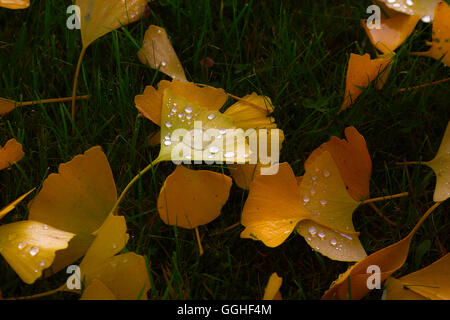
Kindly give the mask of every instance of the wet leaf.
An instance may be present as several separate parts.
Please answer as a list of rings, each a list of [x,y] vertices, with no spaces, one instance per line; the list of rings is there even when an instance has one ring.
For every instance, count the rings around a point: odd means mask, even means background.
[[[421,16],[424,22],[430,22],[433,18],[434,14],[434,10],[436,6],[441,0],[379,0],[382,2],[388,7],[393,10],[409,15],[417,15]]]
[[[190,170],[180,164],[170,176],[166,180],[160,192],[158,199],[158,211],[161,218],[167,225],[176,225],[180,227],[191,229],[208,223],[217,218],[220,214],[223,206],[228,199],[232,181],[228,176],[210,171],[204,170]]]
[[[43,270],[51,266],[54,260],[56,251],[67,248],[69,241],[73,238],[74,234],[60,230],[40,222],[32,221],[20,221],[0,226],[0,253],[25,283],[31,284],[41,276]]]
[[[384,84],[390,70],[390,64],[392,60],[392,57],[371,59],[368,53],[362,56],[352,53],[349,60],[346,77],[346,85],[344,101],[339,111],[339,113],[349,107],[364,90],[360,88],[367,88],[371,82],[378,78],[380,81],[376,83],[379,90]]]
[[[404,300],[405,298],[409,300],[425,299],[440,300],[450,300],[450,255],[449,253],[432,264],[420,270],[402,277],[395,281],[394,281],[394,287],[389,281],[393,280],[393,278],[389,278],[387,288],[385,291],[386,300]]]
[[[9,167],[15,163],[21,160],[24,156],[25,155],[23,151],[22,145],[14,139],[10,139],[0,150],[0,170],[4,169]]]
[[[43,184],[41,191],[29,205],[29,219],[42,222],[62,230],[75,233],[76,237],[71,241],[68,249],[58,252],[53,267],[54,272],[60,270],[84,255],[94,239],[92,232],[96,231],[102,225],[117,199],[117,194],[114,179],[107,159],[101,148],[97,146],[87,150],[84,154],[75,156],[72,160],[59,166],[59,174],[50,174]]]
[[[433,199],[435,202],[440,201],[444,201],[450,197],[450,121],[449,121],[440,146],[438,151],[434,159],[430,161],[422,163],[432,168],[436,175],[436,185],[434,194]]]
[[[142,16],[148,0],[129,0],[125,1],[119,0],[77,0],[75,4],[80,7],[80,18],[81,33],[83,45],[84,48],[88,47],[92,42],[106,34],[125,25],[138,21]]]
[[[28,0],[0,0],[0,7],[4,7],[10,9],[24,9],[29,7],[30,3],[30,1]]]
[[[355,127],[351,126],[345,129],[345,133],[346,139],[340,139],[335,136],[331,137],[329,141],[324,143],[311,154],[307,161],[313,161],[318,155],[324,151],[328,151],[331,155],[339,170],[339,173],[343,180],[348,192],[354,200],[358,201],[363,200],[369,197],[369,187],[372,170],[372,164],[371,160],[364,137],[359,133]]]
[[[450,6],[446,3],[442,1],[437,4],[435,12],[435,17],[433,23],[433,31],[432,42],[427,44],[431,45],[431,47],[428,51],[424,52],[414,53],[412,54],[427,56],[431,57],[437,60],[442,58],[442,62],[447,66],[450,67]]]
[[[154,25],[151,25],[147,30],[144,36],[143,46],[138,53],[139,60],[144,64],[149,64],[151,68],[159,70],[174,79],[182,81],[186,81],[186,77],[182,66],[168,37],[165,29]]]
[[[263,300],[282,300],[282,298],[281,294],[279,290],[282,284],[283,278],[279,277],[277,273],[273,273],[270,277],[266,287],[265,290]]]
[[[349,268],[345,273],[341,274],[337,280],[333,282],[331,286],[324,294],[322,299],[340,299],[344,300],[349,298],[357,300],[363,298],[370,290],[368,287],[367,282],[372,273],[368,271],[368,267],[373,265],[380,267],[380,280],[382,282],[391,276],[396,271],[402,267],[406,260],[409,250],[412,237],[423,222],[440,203],[436,203],[425,213],[410,233],[403,239],[387,247],[373,253]],[[352,295],[349,297],[349,292]],[[349,283],[351,287],[349,289]]]

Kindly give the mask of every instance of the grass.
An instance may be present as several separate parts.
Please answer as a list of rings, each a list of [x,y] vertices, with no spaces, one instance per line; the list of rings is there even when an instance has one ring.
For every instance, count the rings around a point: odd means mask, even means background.
[[[430,168],[422,166],[397,166],[398,161],[429,160],[435,156],[450,115],[448,82],[398,94],[398,89],[413,86],[449,77],[449,68],[430,58],[411,56],[410,52],[426,50],[425,40],[431,40],[431,25],[420,22],[415,32],[399,49],[387,84],[381,92],[370,86],[349,109],[337,116],[343,97],[346,67],[350,53],[376,53],[360,25],[370,1],[256,1],[163,0],[150,3],[150,17],[104,36],[87,49],[80,74],[78,94],[91,94],[91,100],[79,101],[75,130],[72,134],[70,103],[30,106],[17,109],[0,120],[1,144],[14,137],[24,145],[26,157],[10,170],[0,171],[0,190],[2,205],[8,203],[33,187],[40,187],[44,179],[63,162],[95,145],[101,145],[108,157],[119,191],[158,154],[159,147],[149,147],[148,136],[158,128],[145,118],[140,118],[134,104],[134,96],[142,93],[146,85],[155,85],[167,76],[147,68],[138,61],[136,44],[142,43],[145,30],[152,23],[166,28],[190,81],[221,87],[230,93],[240,96],[253,92],[269,96],[277,107],[273,115],[286,137],[280,160],[289,162],[297,175],[303,174],[303,162],[314,149],[334,135],[342,137],[345,126],[354,125],[366,138],[374,168],[370,186],[372,197],[410,191],[410,197],[377,203],[378,208],[390,219],[398,223],[395,228],[381,218],[368,206],[361,206],[354,212],[354,223],[366,252],[371,253],[399,240],[410,231],[423,213],[432,205],[435,177]],[[160,164],[132,189],[120,207],[120,213],[126,217],[130,236],[126,249],[148,256],[153,287],[148,296],[154,299],[260,299],[271,272],[276,272],[283,277],[282,296],[288,299],[319,299],[326,289],[350,264],[333,261],[312,250],[301,236],[293,234],[281,246],[271,249],[259,242],[240,238],[241,226],[224,230],[239,221],[247,193],[234,186],[220,217],[206,226],[200,227],[205,253],[199,258],[194,231],[165,226],[156,212],[156,199],[164,180],[174,169],[174,164],[167,162]],[[81,46],[80,32],[67,30],[66,25],[68,1],[35,0],[29,9],[17,11],[0,9],[0,96],[21,101],[71,96],[73,74]],[[395,275],[410,273],[435,261],[448,249],[450,224],[445,203],[422,225],[413,239],[407,263]],[[38,280],[33,286],[25,285],[4,260],[0,257],[0,289],[4,297],[24,296],[56,288],[64,282],[67,276],[63,271],[51,278]],[[1,222],[10,222],[27,218],[26,205],[22,204]],[[207,74],[199,63],[207,56],[216,62]],[[56,299],[75,299],[76,295],[60,293],[50,297]],[[381,291],[374,291],[366,299],[380,299]]]

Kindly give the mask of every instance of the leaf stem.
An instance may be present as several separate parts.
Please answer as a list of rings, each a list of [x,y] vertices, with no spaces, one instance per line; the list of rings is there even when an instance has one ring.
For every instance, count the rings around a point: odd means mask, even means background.
[[[396,165],[419,165],[423,164],[423,162],[417,161],[410,161],[408,162],[396,162]]]
[[[142,170],[130,181],[122,192],[111,210],[110,214],[114,214],[114,213],[125,196],[128,191],[133,185],[134,183],[140,179],[142,175],[143,175],[151,169],[152,169],[154,165],[155,165],[161,161],[158,157],[146,167]]]
[[[373,203],[374,202],[368,202],[369,206],[372,207],[372,208],[376,213],[390,224],[395,227],[397,224],[388,218],[384,215],[383,214]]]
[[[59,98],[45,99],[32,101],[20,102],[16,102],[16,106],[19,107],[32,105],[39,104],[53,103],[60,102],[70,101],[74,98],[72,97],[65,97],[63,98]],[[89,99],[91,97],[88,95],[84,95],[82,96],[77,96],[76,95],[75,100]]]
[[[29,296],[26,296],[14,298],[12,299],[19,300],[34,299],[48,296],[59,292],[63,292],[66,291],[66,284],[62,285],[62,286],[55,289],[51,290],[41,293]]]
[[[202,256],[204,252],[204,250],[202,246],[201,239],[199,233],[198,226],[197,228],[196,226],[195,231],[197,242],[199,249],[199,255]]]
[[[72,107],[71,105],[72,113],[72,119],[74,123],[75,121],[76,111],[76,107],[75,103],[76,99],[76,91],[78,83],[78,78],[81,67],[82,60],[85,54],[87,48],[83,46],[77,64],[75,73],[74,80],[72,95]]]
[[[401,193],[392,195],[379,197],[375,198],[368,199],[361,201],[361,204],[366,204],[374,202],[379,201],[387,200],[397,198],[408,196],[409,194],[408,192],[405,192]]]
[[[428,209],[408,235],[407,237],[412,237],[417,230],[421,225],[426,218],[444,201],[439,201],[441,202],[436,202],[433,206]]]

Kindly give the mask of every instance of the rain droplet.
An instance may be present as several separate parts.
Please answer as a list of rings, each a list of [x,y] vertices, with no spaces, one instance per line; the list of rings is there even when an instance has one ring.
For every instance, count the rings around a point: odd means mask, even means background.
[[[325,206],[327,204],[327,200],[320,200],[320,204],[323,206]]]
[[[48,225],[44,224],[43,227],[44,230],[48,230],[49,229]]]
[[[225,158],[230,158],[235,156],[235,153],[232,151],[228,151],[230,152],[226,152],[224,155]]]
[[[318,235],[321,239],[325,238],[325,233],[322,231],[321,230],[318,234]]]
[[[334,246],[337,244],[337,240],[333,238],[333,239],[330,240],[330,244]]]
[[[188,120],[192,119],[193,115],[192,117],[192,114],[187,114],[186,117]]]
[[[219,149],[217,146],[213,146],[209,148],[211,154],[212,153],[216,153],[220,150]]]
[[[25,247],[25,243],[21,242],[19,243],[18,243],[17,247],[19,248],[17,249],[21,249],[20,250],[24,248]]]
[[[303,202],[306,203],[310,201],[310,200],[309,196],[305,194],[303,197]]]
[[[219,133],[222,135],[226,134],[227,129],[226,131],[226,129],[221,129],[220,128]]]
[[[169,121],[168,120],[165,124],[166,127],[168,128],[172,127],[172,123]]]
[[[317,233],[317,229],[313,226],[311,226],[308,230],[308,231],[311,235],[315,235]]]
[[[188,106],[183,110],[187,113],[192,113],[193,110],[192,107]]]
[[[347,240],[352,240],[354,239],[350,236],[346,234],[340,233],[341,237],[342,235],[343,237],[349,239]]]
[[[313,181],[317,180],[317,176],[313,175],[312,174],[311,178]]]
[[[431,17],[428,15],[423,17],[422,16],[421,20],[426,23],[429,23],[431,21]]]
[[[316,194],[316,190],[315,189],[311,189],[310,192],[312,195]]]
[[[210,120],[212,120],[217,116],[213,113],[210,114],[206,117]]]
[[[326,168],[323,172],[324,177],[327,178],[330,176],[330,173]]]
[[[165,140],[164,143],[165,146],[169,146],[173,143],[169,140]]]
[[[166,62],[164,60],[161,64],[162,66],[166,66]]]
[[[117,246],[114,242],[112,245],[113,249],[116,249],[117,247]]]
[[[36,256],[39,252],[40,251],[39,247],[35,246],[33,247],[29,250],[29,254],[32,256]]]
[[[42,267],[46,266],[45,265],[45,262],[43,261],[41,261],[39,265]]]

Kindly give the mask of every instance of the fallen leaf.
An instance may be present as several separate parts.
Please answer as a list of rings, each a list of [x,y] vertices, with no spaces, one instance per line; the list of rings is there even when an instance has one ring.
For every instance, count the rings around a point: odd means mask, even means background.
[[[51,266],[54,260],[56,251],[67,248],[69,241],[73,238],[74,234],[60,230],[40,222],[32,221],[20,221],[0,226],[0,253],[25,283],[31,284],[41,276],[43,270]]]
[[[382,2],[388,7],[393,10],[409,15],[417,15],[421,16],[424,22],[429,22],[433,19],[435,6],[442,0],[379,0]]]
[[[147,118],[159,126],[161,122],[161,112],[163,105],[163,95],[165,90],[168,89],[176,95],[182,97],[190,103],[198,104],[201,107],[213,111],[218,111],[227,100],[227,95],[223,89],[219,89],[207,86],[205,87],[200,87],[191,82],[184,82],[176,80],[169,81],[164,80],[158,83],[158,90],[151,86],[146,87],[143,95],[137,95],[135,98],[135,103],[138,110]]]
[[[385,83],[385,79],[388,75],[390,70],[390,64],[392,60],[392,57],[371,59],[368,53],[362,56],[352,53],[349,60],[346,77],[346,85],[344,101],[339,111],[339,113],[349,107],[364,90],[360,88],[367,88],[371,82],[377,78],[383,80],[377,83],[378,90]]]
[[[450,121],[449,121],[440,146],[438,151],[434,159],[427,162],[422,163],[432,168],[436,175],[436,184],[435,191],[432,199],[436,202],[445,200],[450,197]]]
[[[0,115],[3,116],[14,110],[16,106],[16,102],[12,100],[1,98],[0,99]]]
[[[186,77],[182,66],[168,37],[165,29],[154,25],[151,25],[145,33],[142,48],[139,50],[138,55],[139,60],[144,64],[149,64],[151,68],[159,70],[174,79],[182,81],[186,81]]]
[[[0,170],[4,169],[9,167],[15,163],[21,160],[24,156],[25,155],[23,151],[22,145],[14,139],[10,139],[0,150]]]
[[[436,5],[435,16],[432,29],[433,33],[432,38],[432,43],[426,43],[432,47],[426,52],[421,52],[411,53],[417,55],[428,56],[437,60],[442,58],[442,62],[447,66],[450,67],[450,6],[446,3],[442,1]]]
[[[446,254],[445,256],[426,267],[415,272],[402,277],[395,281],[394,287],[392,283],[388,283],[387,289],[385,289],[385,295],[387,300],[403,300],[406,298],[410,300],[415,298],[411,295],[417,295],[416,299],[450,300],[450,254]],[[391,277],[388,281],[393,279]]]
[[[265,290],[263,300],[282,300],[282,298],[281,294],[279,290],[282,284],[283,278],[279,277],[277,273],[273,273],[270,277],[266,287]]]
[[[409,36],[412,33],[420,19],[420,15],[409,15],[400,13],[389,18],[381,17],[380,28],[369,28],[365,20],[361,20],[361,24],[366,32],[372,44],[381,52],[386,53],[396,50]]]
[[[402,267],[407,257],[412,237],[423,222],[440,203],[435,203],[422,217],[410,233],[403,239],[387,247],[373,253],[357,263],[351,266],[345,273],[341,274],[337,280],[333,282],[329,289],[323,294],[322,299],[338,299],[343,300],[351,298],[355,300],[362,299],[370,290],[366,282],[372,273],[368,272],[368,267],[373,265],[380,267],[380,281],[382,282],[388,278],[396,271]]]
[[[163,104],[161,115],[161,148],[160,153],[156,161],[173,161],[178,164],[181,162],[188,163],[192,161],[204,161],[209,164],[226,161],[228,163],[245,163],[249,153],[248,146],[243,129],[236,130],[233,120],[218,111],[212,111],[197,104],[189,102],[183,96],[178,96],[169,89],[164,89]]]
[[[10,9],[24,9],[29,7],[30,3],[30,1],[28,0],[0,0],[0,7],[4,7]]]
[[[58,252],[53,267],[55,273],[84,255],[94,239],[92,233],[102,225],[117,199],[117,193],[113,176],[107,159],[101,148],[97,146],[88,150],[82,155],[77,155],[70,161],[60,165],[58,174],[50,174],[44,182],[41,191],[29,204],[29,219],[45,223],[59,229],[71,232],[76,235],[67,249]]]
[[[166,224],[191,229],[207,224],[217,218],[220,214],[223,206],[228,199],[232,181],[229,177],[223,174],[205,170],[191,170],[179,164],[172,174],[168,176],[160,192],[157,205],[159,214],[161,218]]]
[[[317,155],[327,150],[331,155],[339,170],[339,173],[342,178],[350,196],[356,201],[360,201],[369,197],[369,187],[372,170],[372,164],[371,160],[364,137],[359,133],[355,127],[351,126],[345,129],[345,135],[347,140],[338,138],[334,136],[327,142],[324,143],[311,154],[307,161],[314,161]]]
[[[80,9],[80,15],[79,19],[81,28],[82,43],[84,48],[88,47],[93,41],[114,30],[131,23],[138,21],[144,13],[147,2],[147,0],[129,0],[125,1],[119,0],[76,0],[76,4]]]
[[[97,279],[93,279],[90,284],[90,285],[86,287],[80,299],[81,300],[114,300],[118,299],[115,296],[108,287],[99,280]]]

